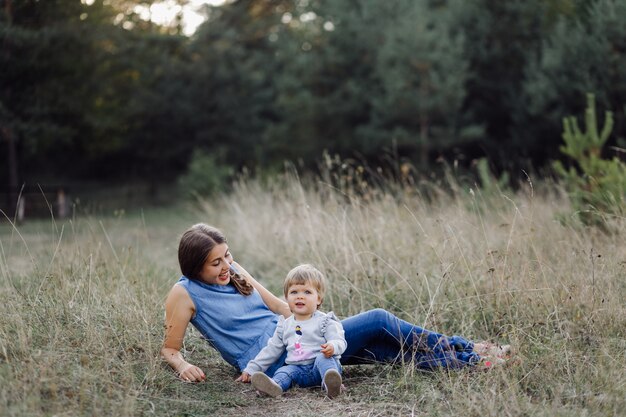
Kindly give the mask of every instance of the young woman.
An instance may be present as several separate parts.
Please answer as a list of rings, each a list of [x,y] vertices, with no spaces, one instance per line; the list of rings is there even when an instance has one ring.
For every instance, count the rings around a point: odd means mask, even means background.
[[[280,316],[287,318],[292,314],[286,301],[281,300],[261,285],[240,265],[234,261],[224,236],[219,230],[205,224],[196,224],[185,232],[180,241],[178,253],[180,267],[183,275],[169,292],[165,303],[166,315],[165,339],[161,352],[162,356],[184,381],[201,382],[207,377],[200,368],[186,361],[180,352],[188,324],[192,324],[222,356],[229,363],[242,372],[267,343],[274,333]],[[341,357],[341,365],[381,362],[398,362],[411,363],[420,368],[431,369],[438,367],[458,368],[468,365],[486,367],[502,363],[509,350],[508,346],[499,347],[488,343],[473,343],[459,336],[447,337],[404,321],[383,309],[374,309],[342,320],[347,346]],[[282,357],[264,372],[270,377],[285,362]],[[249,375],[243,372],[237,381],[250,382]]]

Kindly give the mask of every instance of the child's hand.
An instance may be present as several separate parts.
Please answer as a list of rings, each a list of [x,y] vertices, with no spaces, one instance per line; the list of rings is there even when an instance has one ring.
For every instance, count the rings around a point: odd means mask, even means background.
[[[250,381],[250,375],[246,372],[242,372],[242,374],[234,381],[238,382],[249,383]]]
[[[328,343],[326,343],[321,345],[321,353],[323,353],[326,358],[328,358],[332,357],[334,352],[334,348],[332,344]]]

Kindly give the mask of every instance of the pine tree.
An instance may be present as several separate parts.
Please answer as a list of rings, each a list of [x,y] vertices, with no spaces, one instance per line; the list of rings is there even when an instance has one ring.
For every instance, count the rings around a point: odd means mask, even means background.
[[[582,221],[586,224],[599,224],[604,225],[609,215],[617,215],[624,216],[626,212],[626,164],[615,157],[611,159],[603,158],[602,153],[603,148],[609,138],[614,125],[613,113],[609,111],[605,112],[604,126],[599,131],[596,113],[595,98],[593,94],[588,94],[584,120],[585,128],[581,130],[575,117],[570,116],[563,119],[563,139],[565,144],[560,147],[561,151],[576,163],[567,170],[559,160],[554,163],[554,168],[561,178],[570,195],[573,205]]]

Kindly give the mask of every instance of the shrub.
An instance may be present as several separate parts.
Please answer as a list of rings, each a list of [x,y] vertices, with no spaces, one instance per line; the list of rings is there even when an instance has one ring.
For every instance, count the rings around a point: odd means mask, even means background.
[[[225,184],[229,182],[233,175],[234,171],[232,167],[223,164],[219,162],[219,155],[210,154],[203,150],[196,149],[194,152],[186,173],[179,178],[179,183],[186,195],[193,196],[209,196],[214,193],[224,189]]]
[[[613,115],[609,110],[605,114],[605,120],[601,132],[599,132],[595,108],[595,98],[593,94],[588,94],[585,115],[585,132],[581,131],[575,116],[570,116],[563,119],[563,137],[565,144],[560,147],[561,152],[570,157],[575,163],[567,169],[560,161],[554,162],[554,167],[563,182],[580,219],[586,224],[606,225],[607,218],[613,215],[623,216],[625,212],[626,192],[626,165],[616,157],[608,159],[602,157],[602,149],[611,134],[613,123]]]

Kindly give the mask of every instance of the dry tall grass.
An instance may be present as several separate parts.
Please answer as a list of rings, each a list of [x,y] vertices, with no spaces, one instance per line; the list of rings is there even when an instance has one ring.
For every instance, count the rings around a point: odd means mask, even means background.
[[[447,194],[432,187],[427,195],[392,183],[380,190],[322,181],[305,186],[293,175],[263,185],[256,181],[240,181],[230,194],[201,203],[201,210],[180,209],[118,218],[78,218],[64,224],[49,221],[16,227],[0,225],[0,410],[2,415],[246,415],[255,412],[270,415],[532,415],[618,415],[626,408],[626,252],[624,219],[615,219],[612,235],[556,220],[569,209],[567,200],[557,193],[539,192],[526,185],[517,193],[482,192],[458,186]],[[518,347],[521,364],[484,374],[466,371],[419,373],[408,367],[348,367],[345,371],[348,393],[331,403],[314,390],[296,389],[280,400],[257,398],[249,387],[232,382],[236,374],[190,330],[186,343],[187,356],[208,373],[206,384],[184,385],[159,361],[164,297],[177,278],[176,249],[179,235],[195,220],[217,225],[227,234],[234,257],[277,294],[286,271],[298,263],[311,262],[327,273],[331,286],[323,308],[344,316],[375,307],[383,307],[409,320],[441,332],[510,343]]]

